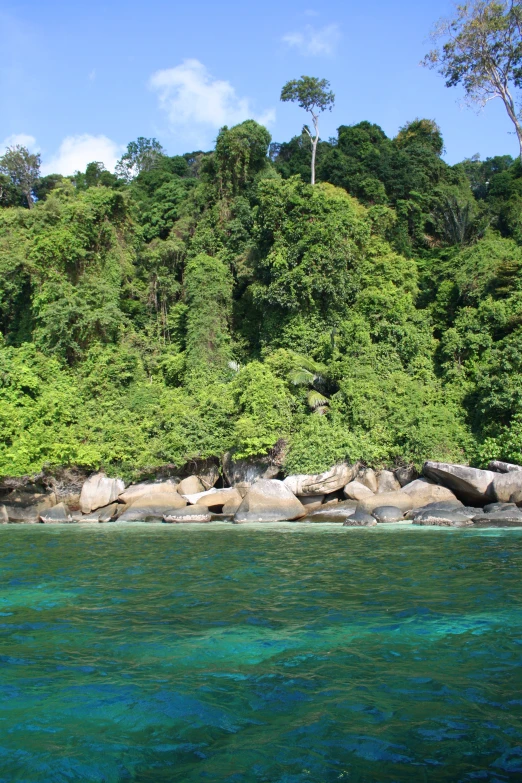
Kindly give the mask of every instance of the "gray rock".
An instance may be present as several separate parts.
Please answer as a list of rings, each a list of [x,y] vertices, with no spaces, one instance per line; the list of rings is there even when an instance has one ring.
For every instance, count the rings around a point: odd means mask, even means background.
[[[237,488],[214,489],[214,488],[210,490],[192,495],[183,495],[184,499],[192,505],[204,506],[219,514],[225,505],[230,506],[234,504],[238,508],[242,501],[242,497]]]
[[[5,505],[0,505],[0,524],[7,524],[9,521],[8,513]]]
[[[378,480],[378,488],[377,493],[380,494],[388,493],[401,490],[401,486],[399,482],[392,471],[383,470],[378,473],[377,482]]]
[[[514,464],[501,461],[491,461],[488,466],[488,470],[495,472],[503,473],[507,473],[515,471],[522,471],[522,466]]]
[[[512,471],[504,474],[494,474],[494,478],[492,483],[493,493],[493,499],[499,502],[509,502],[512,496],[522,491],[522,471]]]
[[[151,485],[150,491],[146,494],[140,494],[134,501],[118,518],[118,522],[142,521],[153,520],[159,520],[177,510],[186,506],[186,500],[179,495],[176,491],[167,493],[161,489],[157,493],[154,489],[155,485]]]
[[[522,513],[517,508],[518,514],[514,511],[505,510],[478,515],[474,518],[474,527],[485,528],[497,528],[522,527]]]
[[[378,492],[377,491],[378,487],[377,475],[373,469],[369,468],[364,468],[359,470],[356,480],[365,486],[369,489],[374,493]]]
[[[377,525],[377,520],[373,516],[362,511],[358,510],[351,516],[347,518],[343,524],[343,526],[354,527],[369,527]]]
[[[177,490],[179,494],[184,496],[198,494],[206,491],[202,483],[198,477],[193,475],[182,480],[179,484]]]
[[[41,512],[39,519],[41,523],[69,523],[73,521],[64,503],[60,503],[51,508]]]
[[[123,504],[113,503],[108,506],[96,510],[87,515],[81,517],[80,522],[107,523],[116,519],[118,515],[123,513],[127,507]]]
[[[411,483],[416,480],[419,476],[417,469],[412,465],[408,466],[403,466],[395,469],[394,473],[401,487],[403,487]]]
[[[192,505],[174,512],[163,517],[163,521],[167,523],[173,523],[177,524],[188,523],[209,523],[212,519],[212,515],[208,508],[205,506]]]
[[[48,493],[35,493],[16,490],[6,496],[5,508],[8,516],[9,522],[23,524],[35,524],[39,523],[40,514],[46,511],[56,505],[56,496],[54,492]]]
[[[522,491],[517,491],[512,494],[509,501],[515,504],[519,507],[522,506]]]
[[[413,506],[412,498],[402,490],[398,491],[374,495],[360,501],[358,505],[359,509],[368,513],[372,513],[375,508],[386,506],[391,506],[399,508],[404,512],[409,511]]]
[[[491,513],[508,510],[509,511],[513,510],[517,508],[516,504],[511,502],[506,503],[500,502],[496,502],[485,505],[483,509],[483,513]]]
[[[404,512],[400,509],[394,506],[380,506],[373,510],[372,514],[379,523],[392,523],[401,521],[402,522],[404,518]]]
[[[333,493],[340,490],[353,480],[358,471],[358,465],[340,464],[321,474],[309,475],[296,475],[287,477],[284,481],[285,486],[296,496],[313,496]]]
[[[275,479],[281,471],[280,466],[272,462],[267,458],[234,459],[234,451],[225,453],[223,460],[223,472],[228,484],[237,489],[244,498],[249,487],[253,485],[256,481],[264,479]]]
[[[412,507],[421,507],[433,502],[450,501],[456,501],[457,499],[454,493],[445,487],[435,484],[431,481],[426,479],[418,479],[402,487],[402,492],[408,495],[412,501]]]
[[[422,506],[414,508],[406,514],[406,519],[412,520],[419,514],[426,511],[457,511],[460,513],[464,513],[465,508],[461,501],[455,500],[451,501],[438,501],[426,504]]]
[[[424,475],[453,491],[458,498],[469,505],[483,505],[493,498],[492,493],[492,486],[494,479],[500,475],[492,472],[478,469],[463,465],[455,465],[446,463],[427,461],[423,467]]]
[[[142,497],[150,496],[159,497],[160,495],[168,500],[177,494],[178,480],[167,480],[159,482],[145,482],[131,485],[124,490],[119,496],[119,500],[125,504],[130,506]]]
[[[337,523],[342,524],[351,516],[355,513],[357,506],[357,501],[349,500],[334,504],[330,504],[308,515],[303,521],[313,523]]]
[[[348,483],[344,488],[344,494],[347,498],[359,501],[372,496],[375,493],[364,484],[359,481],[355,480]]]
[[[99,473],[90,477],[83,485],[80,497],[80,507],[82,512],[86,514],[97,509],[111,504],[116,501],[125,489],[125,483],[120,479],[109,478],[103,473]]]
[[[428,526],[459,527],[469,527],[473,526],[473,520],[468,516],[456,511],[433,510],[429,511],[424,511],[417,515],[413,520],[413,525]]]
[[[253,484],[248,490],[239,508],[234,517],[234,521],[238,523],[257,522],[273,522],[298,519],[306,516],[306,509],[283,482],[275,480],[260,480]]]
[[[320,495],[316,496],[299,496],[298,498],[299,500],[305,508],[308,514],[312,512],[320,509],[326,496],[324,495]]]

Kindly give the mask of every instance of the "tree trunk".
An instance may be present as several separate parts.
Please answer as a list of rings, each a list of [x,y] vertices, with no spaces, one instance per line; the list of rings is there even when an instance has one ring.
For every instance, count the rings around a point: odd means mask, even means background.
[[[34,206],[34,202],[31,191],[28,191],[24,193],[24,194],[26,198],[29,210],[30,208],[31,210]]]
[[[311,175],[311,184],[315,186],[315,173],[316,153],[318,140],[318,136],[316,135],[312,143],[312,152]]]

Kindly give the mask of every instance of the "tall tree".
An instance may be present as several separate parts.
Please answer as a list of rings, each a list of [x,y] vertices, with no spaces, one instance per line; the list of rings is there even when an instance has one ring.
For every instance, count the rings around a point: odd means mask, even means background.
[[[433,50],[425,57],[423,64],[436,69],[445,78],[447,87],[462,85],[469,103],[483,107],[491,100],[498,98],[502,100],[508,115],[515,127],[522,160],[522,104],[518,92],[522,85],[522,0],[512,0],[501,2],[493,0],[473,0],[457,6],[456,14],[453,18],[440,21],[432,34],[433,40],[442,42],[442,46]]]
[[[0,158],[0,172],[8,177],[11,181],[12,185],[20,189],[24,196],[30,210],[34,205],[33,191],[40,174],[40,155],[30,153],[28,149],[21,145],[15,145],[11,147],[7,147],[5,154]]]
[[[143,137],[139,137],[136,141],[130,142],[127,147],[127,150],[117,164],[115,171],[117,176],[129,182],[140,173],[152,169],[157,163],[159,157],[165,155],[165,151],[161,144],[154,138],[150,139]]]
[[[311,180],[311,184],[315,185],[315,167],[317,147],[319,139],[319,115],[326,110],[332,110],[335,100],[335,95],[329,90],[330,84],[326,79],[320,79],[303,75],[299,80],[292,80],[286,83],[282,89],[280,99],[284,102],[294,102],[311,114],[314,130],[314,135],[307,126],[304,126],[303,131],[307,133],[310,139],[312,147]]]

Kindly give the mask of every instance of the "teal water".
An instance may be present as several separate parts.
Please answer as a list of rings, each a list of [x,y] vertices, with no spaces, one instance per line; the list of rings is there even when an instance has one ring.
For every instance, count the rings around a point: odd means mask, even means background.
[[[356,530],[334,526],[183,526],[119,525],[91,526],[5,526],[0,529],[0,783],[138,782],[283,783],[470,781],[522,781],[522,530],[469,531],[387,526]]]

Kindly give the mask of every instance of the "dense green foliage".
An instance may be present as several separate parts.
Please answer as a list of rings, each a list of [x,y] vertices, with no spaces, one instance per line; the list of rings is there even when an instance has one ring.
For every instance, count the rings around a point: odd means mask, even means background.
[[[522,167],[509,156],[448,166],[442,159],[443,139],[431,120],[414,120],[390,140],[379,127],[366,122],[339,128],[337,138],[318,144],[318,185],[309,185],[310,139],[297,137],[286,144],[270,145],[270,133],[252,120],[220,131],[214,152],[168,157],[155,140],[141,139],[130,145],[114,176],[95,161],[73,177],[38,177],[32,191],[33,209],[16,179],[0,180],[0,447],[0,476],[33,473],[45,466],[76,465],[130,474],[163,464],[221,455],[229,448],[244,457],[277,452],[287,472],[312,472],[348,458],[376,466],[423,462],[424,458],[485,463],[489,458],[522,459]]]

